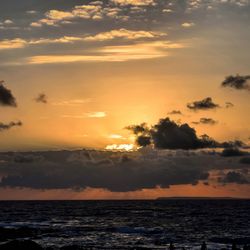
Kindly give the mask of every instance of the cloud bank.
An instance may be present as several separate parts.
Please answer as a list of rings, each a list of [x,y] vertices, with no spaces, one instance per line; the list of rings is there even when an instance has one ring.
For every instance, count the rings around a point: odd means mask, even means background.
[[[199,182],[210,181],[210,172],[217,169],[221,172],[219,176],[223,179],[216,184],[222,183],[225,184],[229,183],[228,179],[224,179],[225,175],[228,171],[236,171],[245,170],[242,174],[247,181],[249,177],[247,170],[249,165],[239,163],[238,159],[234,158],[229,162],[226,158],[222,157],[216,152],[203,151],[161,150],[162,151],[145,148],[135,152],[120,152],[87,150],[69,151],[58,151],[15,153],[0,153],[0,172],[2,177],[0,183],[0,187],[32,188],[33,189],[71,189],[80,191],[88,187],[95,188],[101,188],[116,192],[123,192],[154,188],[157,187],[168,188],[169,186],[186,184],[195,185]]]

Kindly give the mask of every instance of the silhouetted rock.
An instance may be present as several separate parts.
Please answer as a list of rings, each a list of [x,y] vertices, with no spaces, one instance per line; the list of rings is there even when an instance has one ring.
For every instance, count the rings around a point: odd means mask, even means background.
[[[34,242],[30,240],[25,240],[21,241],[17,240],[13,240],[13,241],[8,242],[4,244],[0,245],[0,250],[43,250],[43,248],[41,246]]]
[[[171,241],[169,248],[169,250],[174,250],[175,248],[173,243]]]
[[[207,250],[207,246],[205,242],[203,242],[201,248],[201,250]]]

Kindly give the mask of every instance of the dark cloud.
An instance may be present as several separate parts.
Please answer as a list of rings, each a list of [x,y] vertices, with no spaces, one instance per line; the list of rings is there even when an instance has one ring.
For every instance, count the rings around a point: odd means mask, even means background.
[[[213,125],[217,124],[218,122],[211,118],[199,118],[201,119],[197,122],[192,122],[193,124],[197,124],[198,126],[198,124]]]
[[[143,146],[143,147],[147,146],[151,144],[151,137],[149,136],[145,136],[141,135],[137,137],[136,140],[137,145]]]
[[[125,127],[134,133],[136,137],[136,141],[137,145],[143,147],[151,145],[158,149],[183,149],[188,150],[188,149],[211,148],[225,148],[221,155],[226,157],[227,156],[240,156],[243,151],[240,151],[239,148],[243,148],[247,149],[248,147],[245,143],[239,140],[231,141],[219,142],[210,137],[206,134],[199,136],[196,134],[196,130],[187,124],[182,124],[174,121],[167,117],[159,120],[159,122],[151,127],[145,123],[143,123],[140,125],[134,125]],[[210,118],[201,118],[199,122],[195,122],[195,124],[206,124],[213,125],[218,122]]]
[[[235,148],[242,148],[246,147],[246,144],[243,142],[239,140],[235,140],[233,141],[227,141],[220,144],[221,147],[224,148],[230,148],[228,149]]]
[[[128,126],[125,128],[133,132],[136,136],[136,143],[139,145],[144,147],[151,144],[151,140],[150,129],[146,123],[143,123],[139,125],[134,125]]]
[[[12,152],[0,153],[0,173],[2,177],[0,181],[0,187],[10,187],[40,189],[71,189],[76,191],[80,191],[87,187],[96,188],[103,188],[115,192],[124,192],[159,187],[166,188],[173,185],[180,185],[184,184],[195,185],[199,182],[209,184],[210,181],[209,176],[209,171],[219,170],[221,178],[225,178],[225,173],[232,171],[238,172],[246,177],[249,175],[248,166],[240,163],[238,158],[234,158],[230,159],[222,157],[213,150],[157,150],[150,147],[146,147],[133,152],[123,152],[101,151],[89,150],[33,152],[18,153]]]
[[[218,181],[225,184],[230,183],[244,184],[248,184],[250,183],[247,177],[248,176],[246,176],[241,173],[234,171],[229,171],[225,176],[221,177],[219,177]]]
[[[223,82],[222,83],[222,87],[228,87],[233,88],[237,90],[246,90],[250,91],[250,84],[249,86],[250,75],[247,75],[243,76],[236,74],[238,75],[232,76],[234,75],[227,76]]]
[[[11,91],[8,89],[3,85],[4,81],[0,81],[0,105],[4,106],[8,106],[15,107],[17,106],[16,100]]]
[[[164,118],[166,119],[161,119],[158,124],[154,125],[152,130],[151,131],[153,141],[156,148],[171,149],[191,149],[200,148],[201,146],[201,140],[197,137],[196,132],[196,131],[187,124],[179,125],[169,119],[170,118]]]
[[[225,105],[226,108],[230,108],[234,107],[234,104],[230,102],[226,102]]]
[[[139,125],[131,125],[124,128],[127,129],[131,131],[136,135],[138,135],[142,134],[147,133],[149,132],[149,128],[147,124],[146,123],[142,123]]]
[[[213,139],[207,136],[204,136],[200,138],[196,135],[196,131],[187,124],[178,124],[174,121],[173,121],[168,118],[160,119],[158,123],[150,128],[143,122],[143,126],[139,125],[129,126],[128,129],[132,130],[136,136],[136,141],[139,146],[145,146],[151,143],[157,148],[162,149],[194,149],[214,146],[216,143]]]
[[[245,152],[240,150],[241,149],[235,148],[226,148],[222,151],[221,156],[226,157],[237,157],[242,156],[248,153]]]
[[[172,110],[172,111],[167,114],[169,115],[182,115],[182,112],[179,110]]]
[[[13,127],[17,126],[21,126],[23,125],[21,121],[13,122],[12,120],[12,122],[5,124],[7,123],[4,123],[0,122],[0,132],[2,132],[2,131],[11,129]]]
[[[46,94],[44,93],[40,93],[35,99],[36,102],[41,103],[47,104],[48,102],[48,98]]]
[[[16,163],[29,163],[38,162],[43,160],[43,157],[42,157],[38,155],[26,154],[20,154],[22,153],[18,154],[13,157],[13,161]]]
[[[189,109],[196,111],[201,110],[206,110],[215,109],[220,107],[219,105],[214,103],[211,97],[208,97],[204,99],[199,101],[195,101],[191,103],[188,103],[187,106]]]
[[[90,151],[88,153],[91,157],[86,157],[85,151],[69,152],[65,151],[57,152],[43,152],[31,153],[19,153],[18,158],[16,154],[5,156],[5,162],[1,161],[0,166],[0,173],[4,173],[4,177],[1,180],[0,187],[23,187],[37,189],[61,189],[68,188],[77,190],[81,190],[88,187],[97,188],[104,188],[116,192],[134,191],[146,188],[154,188],[158,186],[167,188],[172,185],[191,184],[196,184],[200,181],[207,181],[209,175],[205,167],[207,160],[203,161],[199,156],[193,155],[177,154],[170,157],[166,156],[149,155],[138,152],[135,156],[133,152],[129,157],[127,153],[121,153]],[[202,163],[202,167],[200,167],[199,163]]]

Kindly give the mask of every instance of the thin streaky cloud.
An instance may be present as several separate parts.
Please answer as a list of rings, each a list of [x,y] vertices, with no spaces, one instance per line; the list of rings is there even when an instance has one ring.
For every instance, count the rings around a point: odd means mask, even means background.
[[[106,112],[100,111],[96,112],[89,112],[78,115],[63,115],[60,117],[65,118],[72,118],[79,119],[94,118],[103,118],[107,116]]]
[[[151,59],[165,57],[169,55],[168,50],[185,48],[187,45],[180,43],[174,43],[167,41],[153,41],[155,42],[139,43],[128,45],[106,46],[96,50],[97,55],[46,55],[36,56],[30,57],[26,59],[26,64],[45,64],[62,63],[85,62],[121,62],[133,60],[138,60]]]

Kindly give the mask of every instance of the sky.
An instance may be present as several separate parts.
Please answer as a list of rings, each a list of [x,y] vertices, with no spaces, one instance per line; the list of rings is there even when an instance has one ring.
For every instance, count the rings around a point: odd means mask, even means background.
[[[249,103],[250,87],[250,0],[105,0],[101,1],[81,0],[10,0],[0,2],[0,153],[0,199],[62,199],[95,199],[155,198],[161,196],[220,196],[249,197],[250,185],[249,161],[250,129]],[[240,149],[232,145],[237,152],[223,152],[224,142],[236,141],[241,141]],[[205,134],[214,140],[213,149],[207,149],[200,136]],[[158,120],[166,119],[164,124]],[[59,181],[51,184],[53,179]]]

